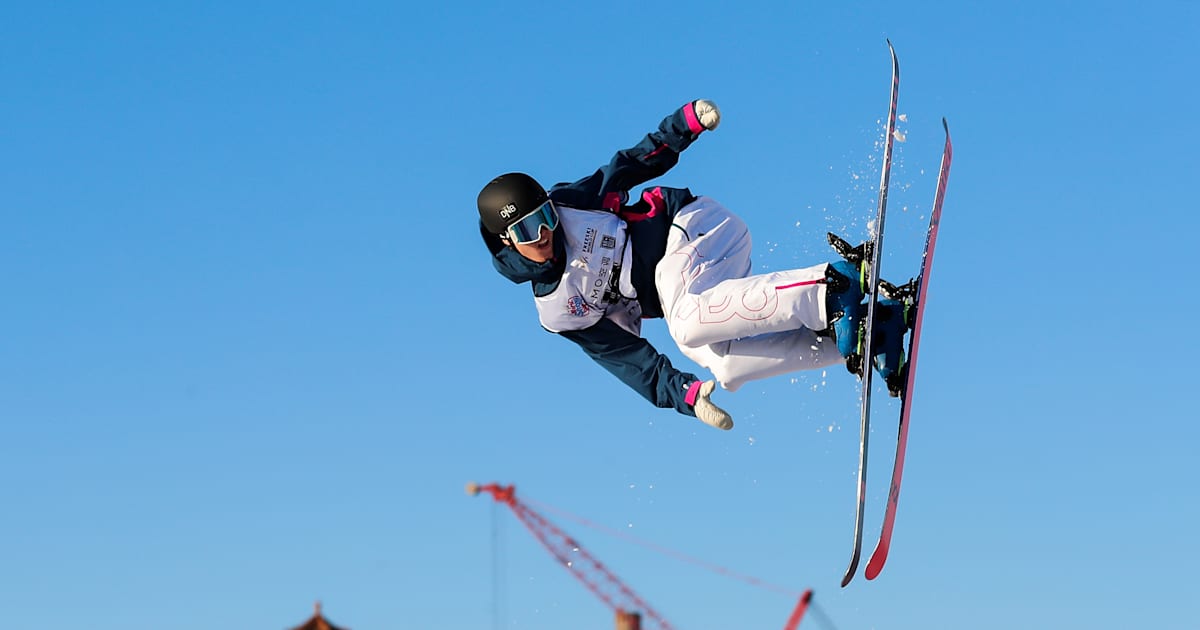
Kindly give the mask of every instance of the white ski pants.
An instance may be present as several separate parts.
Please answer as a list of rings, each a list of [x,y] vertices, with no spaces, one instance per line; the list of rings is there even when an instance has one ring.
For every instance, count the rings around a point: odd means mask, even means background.
[[[679,211],[671,228],[664,257],[656,267],[656,282],[670,334],[685,355],[711,371],[723,388],[733,392],[748,381],[840,363],[842,359],[833,340],[815,334],[827,327],[825,272],[828,264],[751,276],[751,237],[743,220],[711,198],[700,197]]]

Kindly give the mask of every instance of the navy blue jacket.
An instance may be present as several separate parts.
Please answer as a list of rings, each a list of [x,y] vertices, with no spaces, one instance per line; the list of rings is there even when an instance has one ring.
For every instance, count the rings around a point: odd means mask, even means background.
[[[572,183],[558,183],[548,191],[550,198],[558,204],[579,209],[606,209],[617,213],[626,220],[633,260],[631,277],[644,318],[661,318],[663,313],[654,279],[655,267],[664,254],[671,222],[678,210],[695,199],[689,190],[660,187],[645,190],[631,203],[631,189],[663,174],[677,163],[680,154],[703,132],[690,103],[663,119],[657,130],[648,134],[634,147],[617,152],[609,163],[590,175]],[[696,415],[685,398],[698,379],[695,375],[678,370],[646,340],[630,333],[605,317],[588,329],[557,333],[578,344],[588,356],[658,407],[673,408],[686,415]],[[484,229],[481,222],[480,232],[492,255],[495,269],[515,283],[530,282],[535,295],[546,295],[557,287],[565,266],[565,238],[554,238],[555,258],[547,263],[536,263],[525,258]]]

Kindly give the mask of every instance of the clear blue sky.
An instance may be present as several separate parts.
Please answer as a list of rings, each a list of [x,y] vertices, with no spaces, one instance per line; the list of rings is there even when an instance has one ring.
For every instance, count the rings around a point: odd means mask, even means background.
[[[0,292],[0,611],[12,627],[118,629],[280,628],[303,621],[319,598],[332,621],[355,628],[611,628],[610,614],[543,551],[509,513],[462,492],[465,481],[516,483],[519,493],[663,546],[815,595],[837,628],[1194,628],[1199,506],[1193,380],[1198,302],[1193,286],[1197,167],[1197,4],[1182,2],[1017,3],[524,3],[11,3],[0,10]],[[551,183],[585,176],[689,99],[713,98],[725,115],[660,182],[714,196],[745,217],[754,232],[756,269],[778,269],[827,262],[826,229],[859,239],[874,208],[889,75],[886,37],[900,53],[905,141],[896,146],[884,276],[915,274],[947,116],[957,148],[928,308],[904,489],[890,562],[879,580],[837,587],[851,546],[858,439],[856,382],[840,368],[765,381],[719,396],[738,422],[730,434],[649,406],[567,343],[539,329],[528,295],[493,272],[476,232],[475,194],[492,175],[518,169]],[[680,629],[781,628],[793,602],[560,521]],[[879,529],[895,434],[894,404],[876,404],[866,527],[868,547]],[[649,339],[689,370],[659,322],[647,322]],[[493,571],[493,527],[502,563]]]

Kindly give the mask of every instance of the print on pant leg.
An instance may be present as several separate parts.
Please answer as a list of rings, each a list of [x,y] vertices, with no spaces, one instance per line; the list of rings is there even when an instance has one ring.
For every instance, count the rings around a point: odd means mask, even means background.
[[[669,322],[672,335],[680,345],[694,346],[770,333],[806,328],[817,330],[825,327],[822,303],[824,292],[824,266],[775,272],[747,277],[724,275],[728,278],[702,291],[697,290],[702,282],[693,282],[678,299]],[[705,271],[709,279],[720,278],[720,270]]]
[[[720,324],[737,317],[749,321],[756,321],[768,318],[776,312],[778,307],[778,293],[769,287],[759,287],[745,291],[739,296],[735,285],[725,284],[745,279],[732,277],[700,293],[693,292],[695,278],[703,272],[707,273],[717,271],[711,267],[725,261],[717,261],[693,266],[693,260],[702,256],[691,247],[676,253],[672,256],[682,256],[687,259],[681,284],[685,288],[674,314],[675,319],[683,321],[695,317],[700,324]],[[722,296],[722,285],[731,292]],[[710,301],[715,296],[718,301]]]

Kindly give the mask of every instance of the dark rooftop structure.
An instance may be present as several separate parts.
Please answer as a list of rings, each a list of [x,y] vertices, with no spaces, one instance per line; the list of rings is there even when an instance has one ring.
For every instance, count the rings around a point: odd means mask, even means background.
[[[314,604],[314,614],[309,620],[300,625],[289,630],[351,630],[348,628],[334,625],[323,616],[321,603],[319,601]]]

